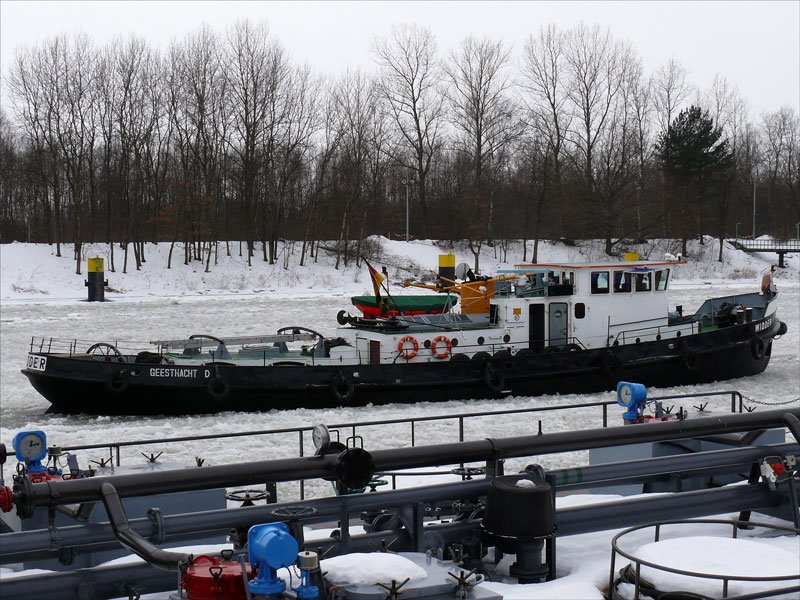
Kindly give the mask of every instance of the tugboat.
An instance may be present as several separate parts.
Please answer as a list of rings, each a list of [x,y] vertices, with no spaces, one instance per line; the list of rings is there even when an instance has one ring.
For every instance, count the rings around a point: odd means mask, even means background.
[[[769,363],[773,339],[785,333],[787,326],[776,317],[776,291],[708,298],[694,314],[684,314],[680,306],[670,311],[668,293],[671,271],[678,261],[654,262],[637,260],[602,263],[518,264],[492,278],[478,278],[470,273],[461,282],[443,278],[436,285],[411,284],[460,297],[460,310],[406,314],[381,291],[384,277],[371,267],[376,312],[354,317],[341,310],[335,335],[328,337],[298,325],[281,328],[276,334],[240,337],[193,335],[185,339],[153,341],[150,349],[126,354],[110,343],[100,342],[83,349],[70,342],[33,338],[24,374],[57,412],[100,414],[181,414],[328,407],[385,403],[496,398],[612,390],[622,378],[652,386],[670,386],[723,380],[762,373]]]

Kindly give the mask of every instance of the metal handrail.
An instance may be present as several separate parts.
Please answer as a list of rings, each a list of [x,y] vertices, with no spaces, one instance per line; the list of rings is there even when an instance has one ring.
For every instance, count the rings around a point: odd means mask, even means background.
[[[634,563],[636,579],[633,599],[638,600],[641,596],[641,567],[645,566],[652,569],[687,577],[716,580],[722,582],[722,598],[729,598],[729,585],[731,581],[748,582],[776,582],[800,580],[800,573],[780,576],[762,576],[726,575],[684,570],[648,561],[620,548],[620,539],[632,532],[650,528],[654,528],[654,542],[659,542],[662,527],[666,525],[688,525],[695,528],[698,524],[718,524],[731,526],[731,538],[736,540],[739,528],[761,527],[775,531],[790,532],[800,536],[800,529],[783,525],[749,521],[713,519],[693,519],[689,520],[670,520],[660,521],[628,528],[617,534],[612,540],[612,553],[609,580],[609,590],[614,590],[614,582],[616,559],[618,554]],[[770,590],[772,596],[788,592],[797,591],[800,587],[794,586],[790,588]]]
[[[338,435],[338,430],[350,429],[350,436],[356,437],[358,428],[404,424],[410,424],[411,447],[416,445],[416,425],[420,423],[450,420],[456,420],[458,424],[458,442],[465,441],[464,426],[466,419],[492,416],[515,415],[551,411],[558,411],[597,407],[602,407],[602,428],[608,427],[608,407],[616,404],[616,400],[585,403],[575,403],[566,405],[484,411],[465,413],[379,420],[336,423],[327,426]],[[124,447],[160,445],[185,442],[285,434],[297,434],[299,456],[304,457],[305,435],[313,430],[314,426],[296,427],[186,436],[167,438],[124,441],[105,443],[64,446],[60,448],[62,452],[108,449],[109,461],[117,466],[121,466],[121,452]],[[744,412],[743,396],[739,391],[723,391],[662,396],[649,398],[650,402],[718,396],[729,396],[731,400],[731,413]],[[305,497],[304,482],[301,480],[301,500]],[[542,420],[538,419],[538,431],[542,434]]]
[[[800,240],[793,239],[781,240],[749,240],[741,238],[736,238],[734,241],[744,248],[749,250],[768,249],[794,251],[800,251]]]

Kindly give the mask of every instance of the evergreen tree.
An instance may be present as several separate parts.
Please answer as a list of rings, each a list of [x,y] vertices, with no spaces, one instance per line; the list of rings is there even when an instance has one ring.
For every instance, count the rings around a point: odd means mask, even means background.
[[[728,140],[722,138],[722,127],[716,127],[713,119],[708,112],[696,106],[691,106],[680,113],[672,122],[667,129],[659,135],[656,145],[656,153],[662,170],[678,192],[675,197],[677,202],[682,224],[682,254],[687,255],[686,243],[695,217],[701,215],[702,200],[712,188],[715,177],[731,166],[733,157]]]

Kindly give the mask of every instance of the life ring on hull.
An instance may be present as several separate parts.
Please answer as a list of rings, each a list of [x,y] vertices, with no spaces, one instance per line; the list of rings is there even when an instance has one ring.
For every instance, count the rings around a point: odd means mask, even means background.
[[[451,354],[452,348],[452,344],[450,339],[443,335],[441,335],[433,339],[430,349],[433,356],[438,359],[445,359]],[[444,343],[444,347],[440,352],[438,345]]]
[[[223,400],[229,395],[229,387],[226,381],[218,376],[215,376],[210,378],[207,384],[207,391],[211,397],[217,400]]]
[[[753,357],[757,360],[763,359],[766,353],[766,343],[762,337],[756,337],[751,340],[751,352]]]
[[[502,373],[490,364],[487,364],[483,374],[483,381],[487,388],[494,394],[500,394],[503,390],[505,382],[505,378]]]
[[[124,393],[128,388],[130,384],[129,378],[126,370],[121,370],[110,377],[106,382],[106,388],[113,393]]]
[[[339,403],[348,403],[353,398],[355,391],[355,386],[340,370],[334,377],[331,384],[331,390],[334,397]]]
[[[398,342],[397,349],[400,356],[406,360],[410,360],[417,356],[419,349],[419,342],[412,336],[406,335]],[[407,342],[411,344],[411,348],[406,346]]]

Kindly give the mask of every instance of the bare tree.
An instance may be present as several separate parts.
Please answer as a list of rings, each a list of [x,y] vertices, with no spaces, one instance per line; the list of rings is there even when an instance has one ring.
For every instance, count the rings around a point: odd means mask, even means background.
[[[521,69],[522,77],[521,84],[533,134],[530,160],[524,163],[531,169],[531,186],[538,179],[539,192],[536,204],[536,227],[534,235],[533,262],[538,261],[538,246],[540,234],[540,221],[543,207],[549,198],[559,200],[562,177],[562,165],[567,132],[571,126],[572,116],[566,109],[567,94],[564,81],[566,69],[564,51],[564,35],[553,25],[541,29],[537,37],[529,36],[525,44]],[[562,236],[564,231],[564,209],[566,202],[558,202],[559,223]]]
[[[349,71],[337,84],[333,93],[338,119],[336,125],[341,139],[339,165],[339,177],[342,181],[344,199],[342,207],[335,266],[338,270],[343,257],[346,267],[350,257],[348,247],[351,237],[350,224],[358,221],[365,208],[369,176],[366,168],[375,149],[372,145],[374,130],[373,120],[377,118],[377,105],[378,91],[374,83],[362,71]]]
[[[635,203],[635,226],[637,239],[641,239],[644,235],[643,214],[647,209],[649,203],[645,193],[652,175],[654,134],[652,123],[653,104],[651,80],[645,77],[640,68],[635,74],[630,84],[630,93],[629,98],[633,121],[633,134],[635,138],[634,149],[637,169],[636,174]]]
[[[222,174],[227,119],[225,113],[225,81],[220,41],[210,28],[204,27],[181,43],[174,43],[169,50],[171,69],[168,79],[169,119],[174,134],[172,148],[181,175],[175,199],[180,204],[160,214],[168,216],[168,223],[162,223],[171,230],[172,243],[168,265],[171,261],[172,249],[180,233],[196,241],[207,240],[205,270],[209,271],[212,246],[224,224]]]
[[[250,264],[259,230],[266,231],[266,219],[264,202],[259,202],[257,195],[259,180],[265,159],[263,152],[270,152],[274,141],[267,137],[274,124],[269,121],[271,105],[277,100],[277,84],[285,70],[285,53],[281,46],[271,35],[265,22],[255,26],[246,21],[239,21],[228,31],[225,61],[227,65],[228,112],[231,120],[228,144],[238,168],[241,211],[248,249],[248,264]]]
[[[674,58],[672,58],[657,70],[651,81],[651,85],[658,123],[659,131],[666,131],[673,120],[690,99],[692,89],[686,80],[688,73],[686,68]]]
[[[374,40],[373,50],[380,68],[379,90],[388,107],[388,111],[396,129],[397,137],[388,150],[392,159],[408,170],[415,173],[417,181],[416,194],[422,210],[422,229],[424,237],[428,236],[428,188],[427,179],[433,160],[441,145],[441,130],[444,119],[445,97],[441,89],[443,74],[436,57],[436,44],[431,30],[415,25],[392,27],[391,38]]]
[[[281,114],[276,114],[272,120],[277,126],[275,146],[272,154],[273,158],[270,164],[273,170],[271,178],[274,183],[274,196],[269,208],[271,225],[269,232],[269,259],[271,264],[275,262],[279,234],[289,203],[301,194],[303,174],[308,167],[312,148],[312,140],[318,126],[319,117],[317,103],[320,92],[319,83],[308,68],[292,68],[279,92],[282,97],[280,101]]]
[[[764,130],[764,166],[766,174],[767,192],[766,203],[762,204],[761,214],[773,222],[778,222],[784,236],[789,237],[791,226],[800,221],[800,118],[792,107],[784,106],[776,111],[764,114],[762,118]]]
[[[49,238],[56,243],[56,256],[61,256],[61,244],[63,240],[63,187],[59,164],[61,159],[56,136],[56,119],[59,111],[57,90],[60,74],[57,59],[60,47],[66,43],[66,35],[48,40],[38,47],[22,47],[17,50],[7,82],[13,106],[35,156],[34,165],[43,186],[42,200],[45,216],[50,232]]]
[[[515,106],[509,97],[512,81],[507,69],[510,55],[501,42],[483,38],[467,37],[462,43],[460,49],[452,54],[447,69],[450,86],[448,93],[451,106],[453,123],[459,138],[457,145],[469,158],[472,165],[473,220],[470,235],[470,247],[475,259],[475,271],[479,272],[479,257],[482,240],[492,240],[494,209],[492,190],[484,183],[486,168],[498,155],[506,145],[520,135],[522,128],[515,114]]]
[[[641,65],[630,55],[624,55],[615,74],[620,81],[620,88],[608,114],[607,124],[599,136],[595,150],[596,160],[594,165],[596,194],[592,197],[596,200],[592,216],[595,223],[600,225],[599,231],[604,237],[606,254],[611,255],[615,245],[630,234],[630,230],[636,226],[626,219],[625,209],[630,203],[626,201],[633,195],[639,169],[636,158],[639,134],[633,100],[641,71]]]
[[[92,202],[89,187],[94,178],[93,162],[96,133],[96,87],[94,83],[97,55],[88,37],[80,34],[53,46],[52,50],[55,54],[55,65],[59,72],[56,89],[58,110],[55,114],[55,135],[63,161],[65,177],[68,186],[71,209],[72,233],[77,274],[81,273],[84,201]]]
[[[300,263],[304,264],[307,247],[317,262],[318,255],[314,250],[314,242],[317,237],[316,233],[321,221],[324,217],[323,213],[328,204],[323,201],[331,185],[330,169],[341,139],[341,134],[336,121],[335,100],[327,82],[323,94],[323,102],[320,128],[317,132],[315,146],[317,153],[313,160],[310,188],[306,204],[306,223],[304,232]]]

